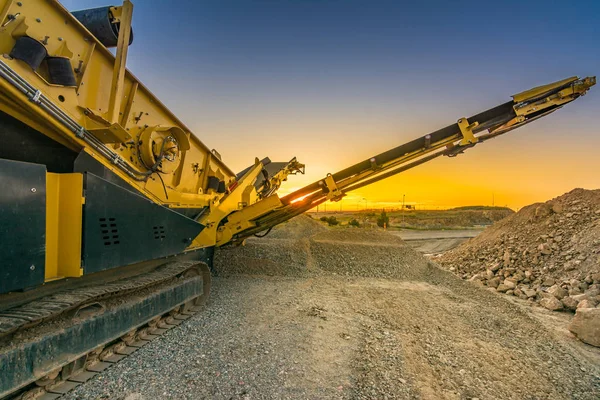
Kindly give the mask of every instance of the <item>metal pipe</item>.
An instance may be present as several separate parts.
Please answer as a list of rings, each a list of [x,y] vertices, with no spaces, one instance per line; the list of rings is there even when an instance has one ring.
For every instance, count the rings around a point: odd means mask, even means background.
[[[8,82],[24,94],[33,102],[69,130],[73,132],[77,137],[81,139],[129,176],[133,179],[139,181],[145,181],[152,171],[140,172],[134,169],[116,153],[107,148],[100,140],[75,121],[38,90],[26,81],[0,59],[0,75]]]

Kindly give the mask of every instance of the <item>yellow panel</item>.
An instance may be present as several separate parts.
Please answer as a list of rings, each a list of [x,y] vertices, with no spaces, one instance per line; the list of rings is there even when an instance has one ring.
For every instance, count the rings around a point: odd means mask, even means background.
[[[83,273],[81,265],[82,229],[83,179],[83,175],[78,173],[64,174],[47,173],[46,185],[47,197],[46,208],[47,212],[46,221],[46,264],[45,281],[69,277],[80,277]]]
[[[512,96],[515,102],[517,103],[531,99],[541,95],[549,91],[565,85],[565,84],[573,82],[580,79],[576,76],[569,78],[546,85],[536,87],[520,93],[516,94]]]
[[[59,174],[47,173],[46,176],[46,242],[45,265],[45,281],[51,280],[59,278],[58,273],[58,226],[59,204]]]

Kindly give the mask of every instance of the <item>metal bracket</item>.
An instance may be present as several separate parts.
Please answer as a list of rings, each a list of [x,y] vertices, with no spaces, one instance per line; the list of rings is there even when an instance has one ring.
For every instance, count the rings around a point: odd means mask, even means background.
[[[324,181],[324,183],[328,190],[327,197],[328,200],[333,201],[337,201],[342,200],[340,199],[346,195],[338,188],[336,183],[331,174],[328,174]]]
[[[475,137],[472,130],[480,124],[476,122],[469,124],[467,118],[460,118],[457,122],[459,128],[463,137],[463,138],[459,143],[459,145],[464,146],[470,144],[474,144],[478,142],[478,138]]]
[[[35,103],[38,104],[40,103],[40,99],[42,94],[40,90],[36,90],[36,92],[31,96],[30,100]]]
[[[371,167],[374,171],[378,169],[379,167],[378,165],[375,157],[371,157],[369,161],[370,161]]]

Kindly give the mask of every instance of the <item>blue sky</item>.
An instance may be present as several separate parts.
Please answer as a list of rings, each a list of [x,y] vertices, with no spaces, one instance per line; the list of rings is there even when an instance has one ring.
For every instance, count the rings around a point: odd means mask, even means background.
[[[529,1],[525,2],[445,1],[290,1],[261,0],[247,1],[163,1],[134,0],[135,40],[129,52],[128,67],[210,147],[216,147],[235,171],[251,163],[255,156],[283,160],[296,156],[308,163],[308,181],[352,163],[510,99],[512,94],[574,75],[596,75],[600,70],[600,1]],[[510,135],[500,146],[490,145],[478,156],[467,156],[461,167],[502,168],[508,150],[513,160],[509,166],[532,171],[534,177],[526,177],[520,194],[507,194],[535,199],[527,179],[552,178],[565,173],[557,162],[582,164],[581,170],[600,169],[597,153],[600,143],[600,124],[597,119],[600,103],[600,89],[596,88],[588,96],[552,116]],[[554,191],[568,191],[569,185],[600,188],[600,177],[583,174],[580,179],[564,176]],[[107,5],[101,0],[61,2],[71,10]],[[539,149],[545,158],[535,161],[539,151],[527,157],[528,146]],[[538,197],[551,195],[542,190]]]

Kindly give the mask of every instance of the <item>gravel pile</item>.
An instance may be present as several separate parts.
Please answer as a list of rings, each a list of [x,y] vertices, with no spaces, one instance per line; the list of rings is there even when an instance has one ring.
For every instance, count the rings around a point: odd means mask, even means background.
[[[462,277],[492,288],[499,292],[536,302],[549,309],[574,311],[578,308],[592,308],[600,303],[600,190],[577,189],[544,203],[538,203],[525,207],[517,213],[495,224],[477,237],[435,259],[445,268]]]
[[[248,239],[246,246],[221,248],[215,255],[214,270],[221,276],[228,276],[241,273],[290,276],[311,276],[329,274],[352,276],[405,279],[422,277],[430,262],[404,243],[399,237],[378,231],[344,228],[328,229],[319,222],[302,215],[277,228],[268,237]]]
[[[276,226],[265,238],[257,238],[253,237],[246,240],[246,244],[238,246],[228,246],[221,248],[216,251],[213,265],[215,273],[220,276],[227,276],[241,274],[284,275],[295,276],[307,276],[315,273],[316,271],[309,270],[309,245],[308,238],[314,235],[328,230],[322,224],[303,214],[283,224]]]
[[[329,231],[322,223],[321,223],[303,214],[273,228],[267,237],[271,239],[300,239],[310,237],[316,234]]]
[[[281,275],[304,277],[317,272],[308,268],[308,241],[283,239],[249,238],[246,246],[226,247],[216,250],[213,264],[214,272],[217,276],[228,276],[242,274]]]
[[[408,246],[397,236],[391,235],[386,232],[370,230],[346,229],[331,229],[312,237],[310,245],[311,256],[314,263],[320,270],[339,275],[384,278],[407,279],[418,279],[423,277],[430,263],[424,257]]]

